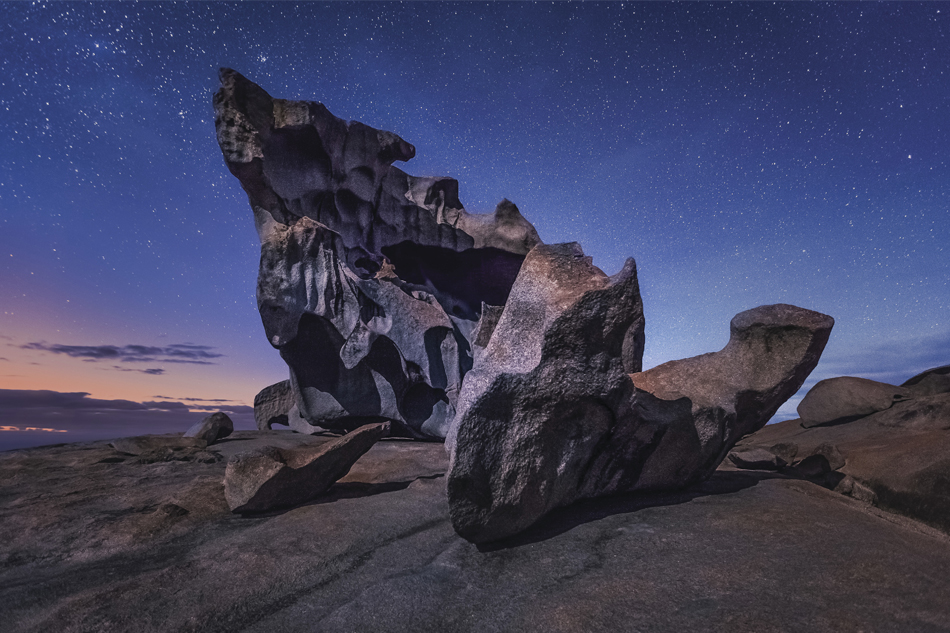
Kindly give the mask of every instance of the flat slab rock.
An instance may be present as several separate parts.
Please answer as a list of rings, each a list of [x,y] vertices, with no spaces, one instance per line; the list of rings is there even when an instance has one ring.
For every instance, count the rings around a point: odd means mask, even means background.
[[[156,631],[330,632],[335,631],[630,631],[653,632],[710,631],[912,631],[924,633],[950,630],[950,542],[944,534],[810,484],[771,473],[720,470],[704,485],[677,494],[615,497],[584,502],[557,511],[514,541],[480,549],[457,536],[450,523],[443,474],[448,464],[441,444],[387,439],[376,444],[322,500],[289,510],[249,518],[232,515],[224,500],[222,480],[226,461],[138,464],[132,456],[121,462],[103,461],[120,455],[103,441],[0,453],[0,618],[5,632]],[[299,446],[328,440],[278,431],[238,432],[207,449],[223,456],[266,445]]]

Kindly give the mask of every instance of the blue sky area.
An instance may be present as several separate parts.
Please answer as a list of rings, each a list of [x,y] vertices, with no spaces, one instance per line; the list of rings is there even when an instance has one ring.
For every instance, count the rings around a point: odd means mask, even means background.
[[[214,136],[211,100],[220,66],[232,67],[280,98],[321,100],[337,116],[395,132],[416,146],[417,157],[401,167],[412,174],[454,176],[468,211],[489,212],[502,197],[514,201],[546,242],[579,241],[604,272],[615,273],[628,255],[637,260],[647,322],[645,367],[722,348],[734,314],[762,304],[789,303],[831,314],[837,322],[824,356],[805,388],[822,378],[848,374],[898,383],[924,369],[950,363],[950,133],[950,4],[930,2],[822,3],[502,3],[39,3],[1,2],[0,47],[0,346],[0,429],[0,447],[183,429],[209,411],[224,407],[249,429],[252,399],[260,388],[287,377],[286,367],[264,337],[254,297],[259,248],[246,196],[225,167]],[[801,392],[777,416],[792,417]]]

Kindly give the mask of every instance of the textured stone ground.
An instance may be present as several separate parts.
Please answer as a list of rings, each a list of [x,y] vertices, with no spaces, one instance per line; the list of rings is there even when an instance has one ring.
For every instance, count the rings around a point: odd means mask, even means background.
[[[217,446],[172,456],[186,460],[145,463],[160,456],[124,457],[101,442],[0,453],[0,620],[3,631],[473,631],[811,631],[950,631],[950,542],[942,533],[808,483],[765,472],[721,469],[703,486],[678,494],[618,497],[586,502],[559,511],[516,540],[480,549],[456,536],[450,524],[444,484],[445,457],[442,445],[390,440],[376,445],[324,499],[287,511],[252,517],[232,516],[224,502],[222,480],[227,455],[271,440],[287,445],[326,440],[282,432],[238,432]]]

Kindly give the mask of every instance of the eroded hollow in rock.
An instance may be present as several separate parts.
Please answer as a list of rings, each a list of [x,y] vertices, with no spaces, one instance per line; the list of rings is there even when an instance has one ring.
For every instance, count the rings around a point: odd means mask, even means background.
[[[408,240],[398,244],[382,248],[382,252],[393,265],[397,276],[404,281],[432,292],[447,313],[453,316],[476,322],[480,317],[482,303],[502,307],[507,301],[511,288],[524,260],[524,255],[507,252],[496,248],[470,249],[458,252],[445,248],[416,244]]]

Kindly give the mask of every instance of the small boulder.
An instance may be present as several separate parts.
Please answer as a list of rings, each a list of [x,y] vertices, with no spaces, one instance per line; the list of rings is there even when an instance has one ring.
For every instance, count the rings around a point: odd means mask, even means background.
[[[844,466],[846,462],[845,458],[834,444],[828,443],[820,444],[805,457],[794,466],[794,473],[809,479],[819,478],[830,472],[838,470]]]
[[[775,455],[788,464],[793,463],[798,453],[799,449],[798,445],[792,442],[780,442],[769,447],[768,451]]]
[[[321,444],[290,449],[282,449],[271,446],[233,455],[227,464],[224,482],[226,499],[232,512],[239,513],[263,512],[278,508],[294,506],[317,497],[348,472],[356,460],[390,432],[390,422],[363,426],[339,438]]]
[[[234,428],[233,423],[229,416],[222,412],[217,412],[206,417],[201,421],[190,428],[184,433],[183,437],[188,438],[196,438],[204,440],[210,445],[232,433]]]
[[[819,381],[806,395],[797,407],[801,420],[801,426],[805,428],[849,422],[889,408],[896,402],[908,399],[912,395],[909,389],[862,378],[845,376]]]
[[[754,449],[738,450],[729,453],[728,458],[736,467],[744,469],[763,470],[778,470],[787,465],[787,461],[767,450],[759,448]]]

